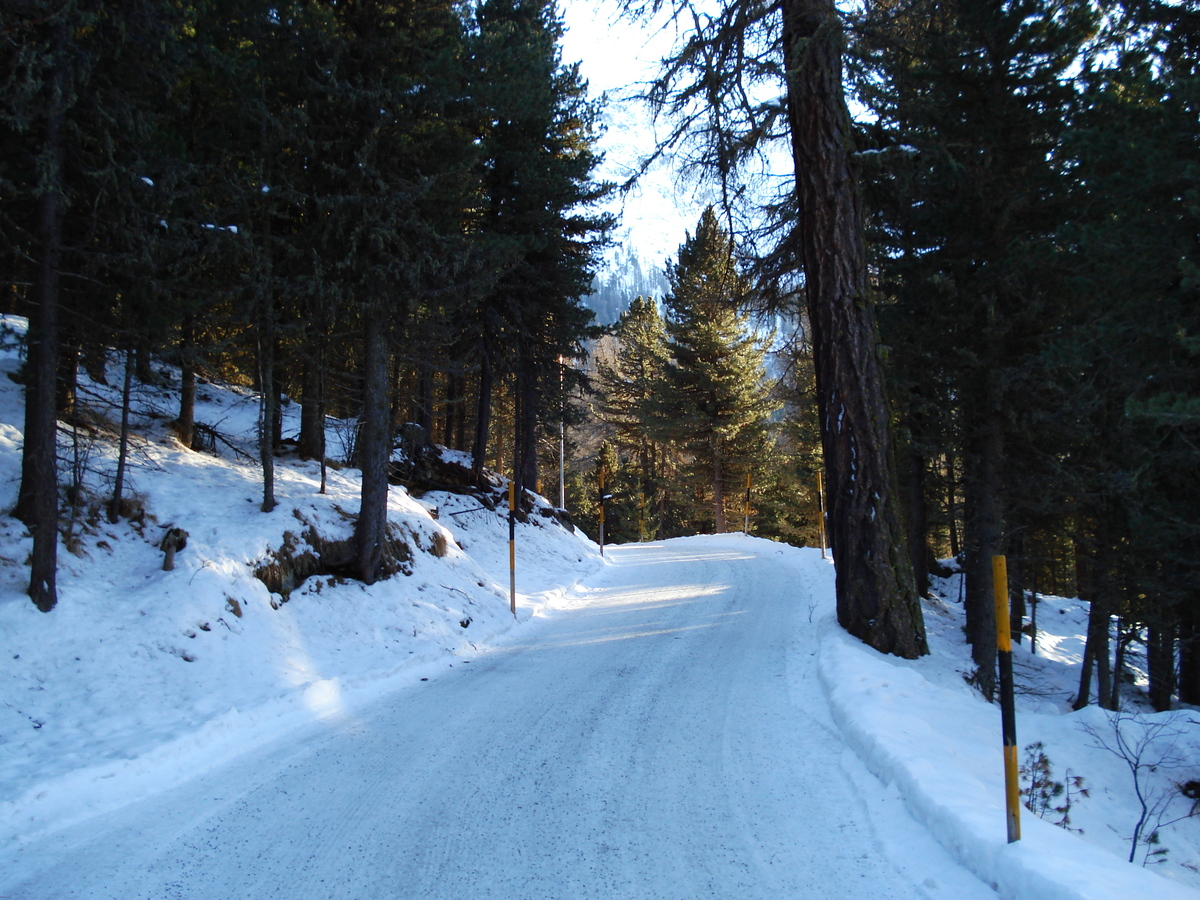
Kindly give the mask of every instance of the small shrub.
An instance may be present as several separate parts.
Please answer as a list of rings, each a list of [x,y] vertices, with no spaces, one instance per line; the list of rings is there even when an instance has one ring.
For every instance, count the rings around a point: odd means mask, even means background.
[[[1068,768],[1063,781],[1054,780],[1051,761],[1045,753],[1043,743],[1039,741],[1024,747],[1025,757],[1018,770],[1021,780],[1029,785],[1020,789],[1020,794],[1024,799],[1024,805],[1033,813],[1067,830],[1082,833],[1082,829],[1072,828],[1070,824],[1070,811],[1076,801],[1089,795],[1082,776],[1073,775]]]

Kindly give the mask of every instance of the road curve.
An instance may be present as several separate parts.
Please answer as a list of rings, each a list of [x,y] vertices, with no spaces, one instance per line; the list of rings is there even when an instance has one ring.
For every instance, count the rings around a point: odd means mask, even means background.
[[[1,855],[0,898],[46,898],[214,898],[442,898],[526,900],[537,898],[724,898],[904,898],[940,896],[913,868],[893,865],[882,846],[902,838],[879,835],[819,687],[816,672],[816,630],[808,597],[819,569],[785,566],[765,542],[687,540],[613,548],[614,561],[580,589],[580,604],[521,630],[514,641],[358,709],[164,793]]]

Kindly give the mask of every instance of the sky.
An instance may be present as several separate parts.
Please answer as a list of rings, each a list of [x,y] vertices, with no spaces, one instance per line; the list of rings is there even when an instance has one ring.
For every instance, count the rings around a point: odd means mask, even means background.
[[[654,77],[660,60],[670,52],[676,33],[673,27],[640,24],[621,17],[615,0],[564,0],[559,7],[567,30],[561,44],[563,64],[578,62],[593,97],[606,96],[609,126],[599,145],[606,158],[600,177],[622,182],[655,147],[655,130],[649,108],[631,97],[639,83]],[[636,187],[613,204],[622,217],[614,236],[615,243],[635,246],[641,260],[657,266],[672,258],[712,197],[692,184],[681,183],[669,162],[653,167]]]

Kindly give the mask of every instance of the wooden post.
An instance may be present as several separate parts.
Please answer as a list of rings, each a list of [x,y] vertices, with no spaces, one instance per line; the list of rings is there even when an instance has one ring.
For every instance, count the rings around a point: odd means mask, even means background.
[[[823,490],[823,478],[822,473],[818,471],[817,476],[817,487],[819,514],[818,525],[819,539],[822,559],[826,559],[825,520],[825,514]]]
[[[510,569],[510,609],[515,618],[516,613],[515,568],[515,480],[510,480],[509,489],[509,547]]]
[[[645,542],[645,495],[644,491],[640,493],[639,506],[639,542]]]
[[[1013,669],[1006,559],[1003,555],[992,556],[993,588],[997,630],[999,671],[1006,798],[1006,818],[1008,843],[1020,840],[1020,824],[1019,813],[1020,803],[1015,721]]]

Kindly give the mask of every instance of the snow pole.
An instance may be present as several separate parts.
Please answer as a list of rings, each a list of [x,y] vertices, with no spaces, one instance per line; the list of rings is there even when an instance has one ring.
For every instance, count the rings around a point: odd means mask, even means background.
[[[747,536],[749,533],[750,503],[751,499],[752,477],[752,473],[748,472],[746,478],[746,485],[744,511],[744,526],[743,531]]]
[[[645,495],[644,491],[640,493],[639,506],[639,542],[645,542]]]
[[[1007,838],[1009,843],[1020,840],[1020,806],[1014,699],[1014,687],[1006,557],[1002,555],[992,556],[993,587],[998,645],[998,657],[1006,797]]]
[[[818,471],[816,475],[817,481],[817,493],[819,514],[818,521],[818,527],[821,555],[822,559],[826,559],[826,551],[825,528],[824,524],[825,518],[822,472]]]
[[[509,531],[510,588],[510,609],[515,618],[516,612],[515,566],[515,480],[510,480],[509,489],[509,515],[508,519]]]

